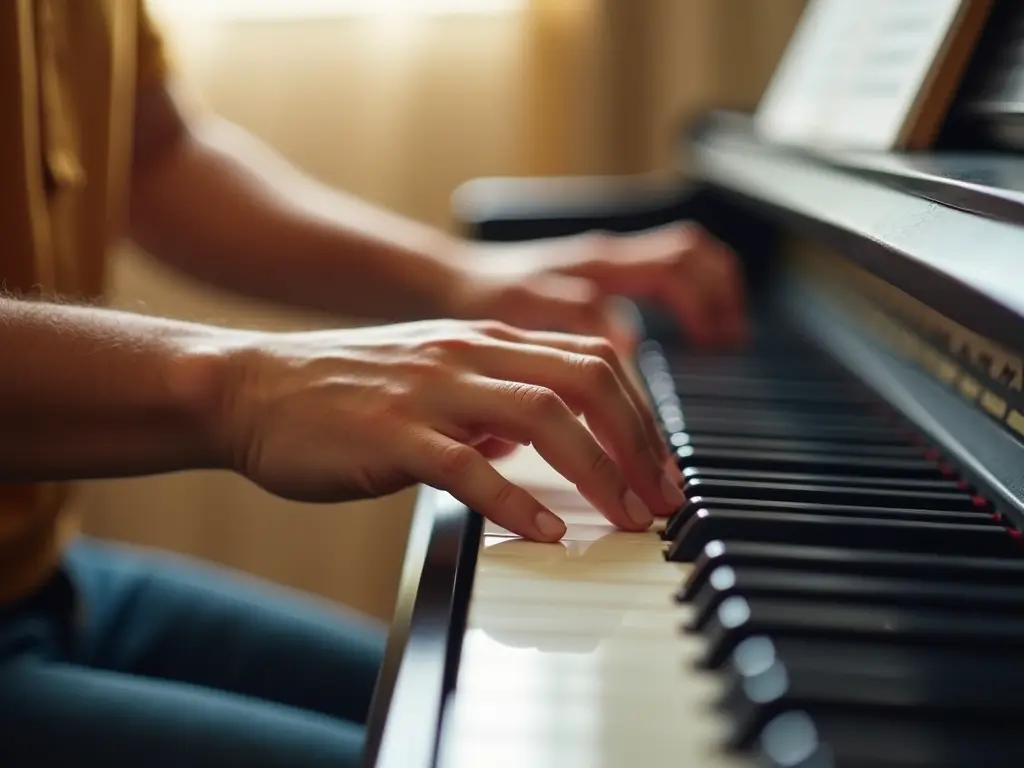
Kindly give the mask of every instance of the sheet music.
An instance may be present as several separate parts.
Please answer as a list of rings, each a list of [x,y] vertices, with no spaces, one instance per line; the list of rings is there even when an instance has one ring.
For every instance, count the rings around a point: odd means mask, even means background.
[[[833,0],[829,2],[811,0],[803,14],[761,102],[756,117],[757,128],[773,140],[782,143],[804,144],[810,142],[821,132],[834,96],[834,89],[843,69],[841,62],[848,54],[850,43],[854,38],[850,33],[851,26],[856,24],[861,0]]]
[[[918,100],[961,15],[966,0],[811,0],[757,113],[757,128],[771,141],[806,145],[886,151],[898,148],[909,120],[913,119]]]

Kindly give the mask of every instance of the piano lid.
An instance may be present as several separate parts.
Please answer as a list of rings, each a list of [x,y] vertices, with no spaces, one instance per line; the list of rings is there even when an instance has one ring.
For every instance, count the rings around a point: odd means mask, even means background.
[[[1024,229],[1013,223],[960,210],[885,183],[855,170],[858,156],[865,165],[864,155],[824,155],[768,143],[757,137],[750,117],[718,112],[706,119],[693,136],[691,155],[694,173],[708,186],[772,220],[822,238],[873,273],[914,296],[925,297],[936,310],[979,333],[1019,351],[1024,337]],[[1017,205],[1014,191],[971,182],[959,182],[961,187]],[[1005,186],[1020,178],[1021,164],[1012,159],[1000,179]],[[876,169],[898,170],[901,160],[875,155]],[[992,175],[1000,161],[988,165]]]

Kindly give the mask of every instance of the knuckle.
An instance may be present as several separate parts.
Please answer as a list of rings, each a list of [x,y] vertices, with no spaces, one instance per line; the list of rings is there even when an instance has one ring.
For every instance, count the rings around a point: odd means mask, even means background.
[[[398,424],[406,422],[411,403],[415,400],[416,395],[412,388],[392,381],[379,389],[376,396],[363,403],[361,410],[362,415],[367,422],[379,429],[389,429]]]
[[[463,444],[447,444],[438,449],[435,458],[436,467],[441,476],[447,479],[452,479],[463,476],[472,466],[477,456],[475,450]]]
[[[715,243],[707,231],[698,225],[689,224],[679,228],[674,239],[674,245],[667,254],[673,261],[674,265],[681,268],[686,267],[693,267],[697,264],[704,262],[717,250]]]
[[[447,378],[451,373],[451,368],[444,360],[442,355],[434,354],[426,354],[407,361],[403,366],[404,378],[417,384],[442,378]]]
[[[604,359],[594,356],[584,356],[579,364],[584,373],[586,381],[602,393],[615,393],[619,388],[618,379],[612,366]]]
[[[512,506],[517,502],[518,490],[516,486],[509,482],[504,482],[499,484],[494,495],[494,502],[498,505],[505,507]]]
[[[611,239],[607,233],[596,230],[590,230],[577,236],[576,244],[587,253],[601,254],[609,249]]]
[[[592,337],[584,340],[581,345],[583,353],[592,357],[598,358],[610,364],[617,360],[617,355],[614,345],[607,339],[596,337]]]
[[[564,403],[555,392],[547,388],[535,385],[517,384],[513,390],[513,395],[520,408],[540,419],[552,418],[565,408]]]
[[[481,340],[476,334],[461,332],[453,332],[442,337],[430,341],[427,346],[427,358],[436,363],[440,363],[473,351],[479,348]]]
[[[715,244],[715,240],[705,228],[694,222],[689,222],[679,229],[681,250],[700,251],[704,251],[712,248]]]
[[[473,330],[477,333],[484,336],[495,338],[502,338],[511,334],[511,329],[507,324],[496,320],[487,319],[483,320],[477,320],[472,323]]]
[[[633,459],[641,461],[653,461],[651,446],[647,439],[646,434],[637,435],[637,438],[633,444]]]
[[[604,478],[617,478],[619,473],[618,468],[605,451],[598,450],[591,462],[589,470],[592,475]]]

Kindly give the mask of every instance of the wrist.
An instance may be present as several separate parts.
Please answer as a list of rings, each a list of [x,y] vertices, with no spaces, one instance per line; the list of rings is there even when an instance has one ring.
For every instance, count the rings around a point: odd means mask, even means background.
[[[244,375],[244,355],[240,353],[250,344],[253,334],[241,332],[219,330],[211,333],[189,338],[177,344],[168,361],[166,380],[174,412],[178,415],[186,435],[190,469],[232,469],[234,460],[228,426],[235,392],[239,391],[239,381]]]
[[[471,265],[470,244],[462,238],[445,236],[435,244],[428,258],[431,268],[425,283],[424,293],[426,297],[425,305],[429,308],[426,316],[435,318],[468,319],[466,298],[473,290],[473,281]]]

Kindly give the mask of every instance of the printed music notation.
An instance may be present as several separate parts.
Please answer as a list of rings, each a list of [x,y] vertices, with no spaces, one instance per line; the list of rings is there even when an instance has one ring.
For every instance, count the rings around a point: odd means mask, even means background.
[[[971,0],[811,0],[755,115],[758,129],[770,141],[796,145],[887,151],[927,141],[934,132],[965,67],[971,42],[980,32],[988,3]]]

